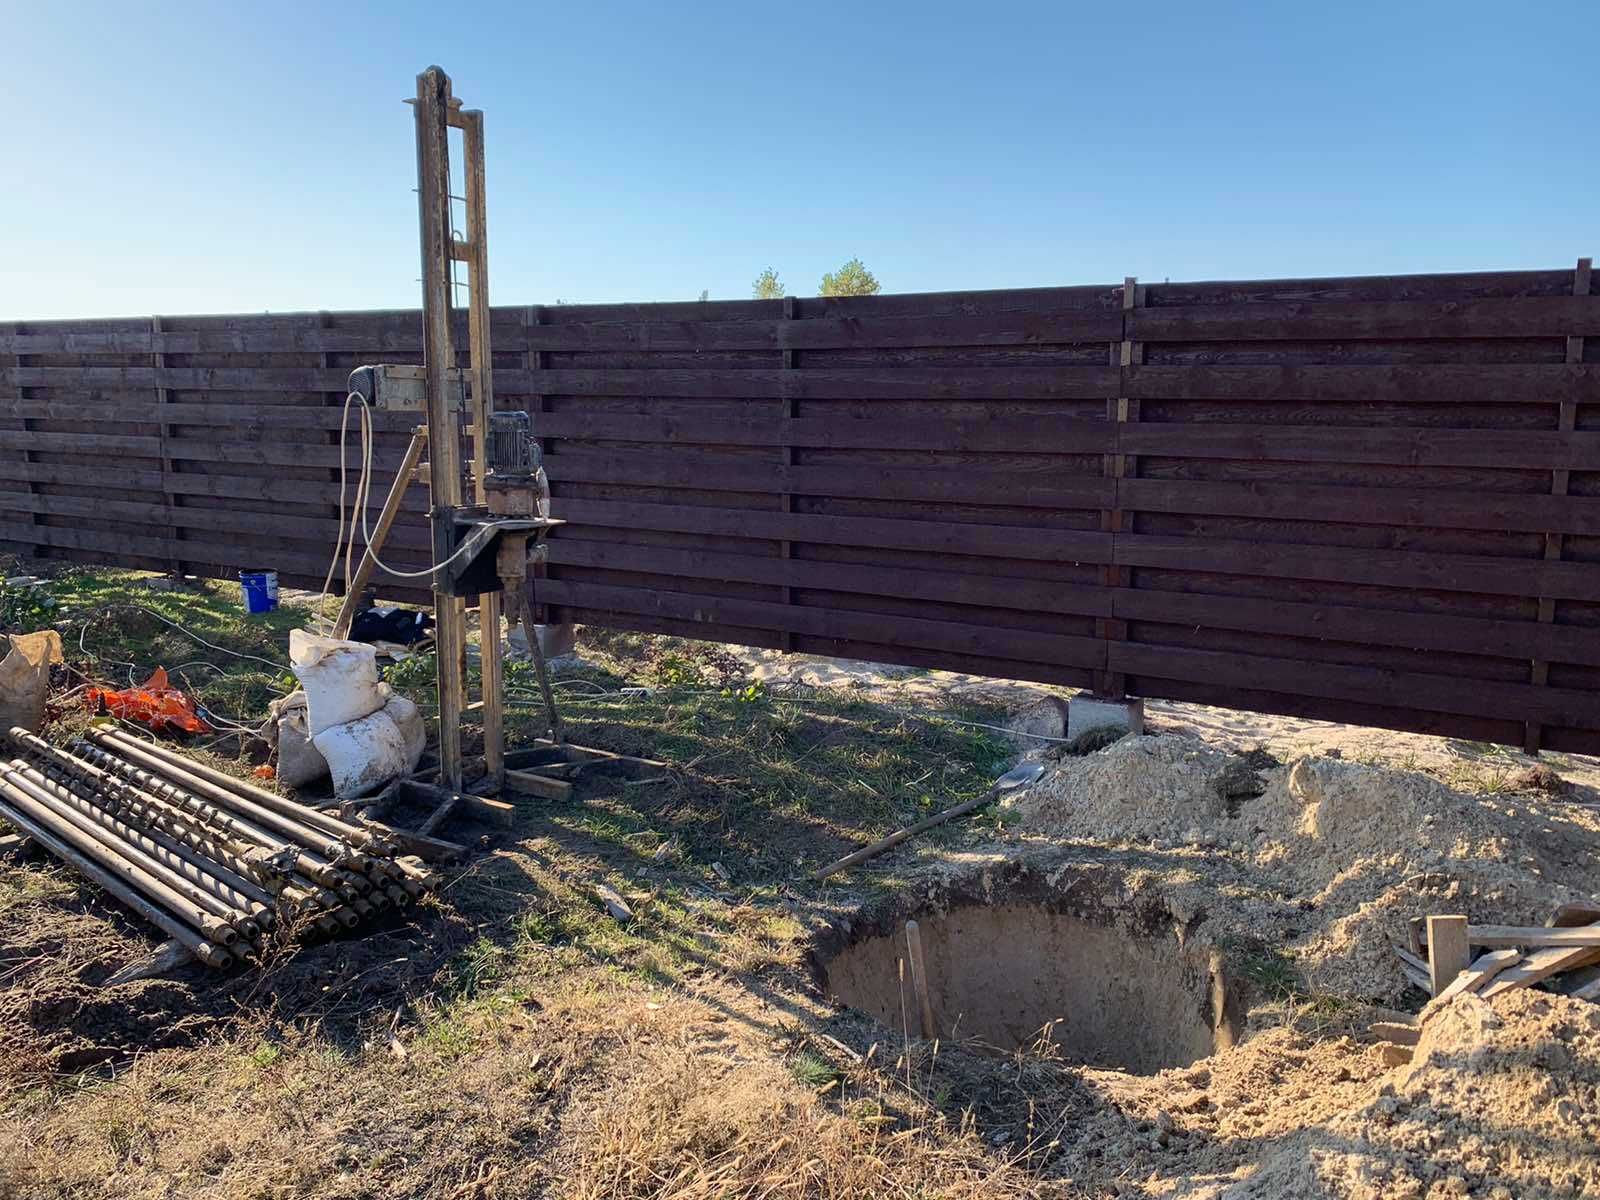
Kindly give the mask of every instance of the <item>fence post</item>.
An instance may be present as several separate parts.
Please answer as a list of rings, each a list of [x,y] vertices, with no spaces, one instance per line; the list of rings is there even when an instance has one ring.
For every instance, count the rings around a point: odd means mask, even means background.
[[[1143,345],[1130,339],[1129,313],[1144,301],[1144,288],[1131,276],[1125,278],[1121,291],[1123,318],[1123,337],[1109,346],[1109,365],[1119,369],[1119,394],[1107,401],[1107,417],[1117,435],[1122,425],[1139,419],[1139,399],[1127,397],[1127,368],[1143,361]],[[1115,535],[1132,522],[1121,506],[1120,480],[1137,474],[1137,457],[1121,452],[1119,437],[1112,451],[1104,456],[1103,475],[1112,484],[1111,506],[1101,511],[1101,530],[1110,534],[1114,557]],[[1112,643],[1127,640],[1127,621],[1114,615],[1096,620],[1096,635],[1105,642],[1108,657]],[[1106,697],[1120,699],[1126,696],[1125,673],[1111,669],[1109,663],[1099,674],[1095,691]],[[1113,589],[1127,587],[1131,576],[1128,568],[1112,561],[1102,568],[1102,584]]]
[[[26,478],[30,507],[29,524],[36,527],[45,524],[44,503],[38,496],[38,482],[29,466],[34,460],[34,451],[27,449],[27,437],[18,458],[22,458],[22,477]],[[18,405],[18,425],[26,435],[33,431],[27,416],[21,416],[22,406],[27,399],[27,389],[22,384],[22,350],[14,345],[11,361],[16,369],[16,401]],[[21,551],[33,558],[49,558],[48,548],[36,535],[32,544],[24,544]],[[11,326],[11,333],[19,338],[27,331],[27,326],[20,322],[14,322]]]
[[[167,511],[167,538],[172,548],[168,563],[169,573],[175,577],[182,577],[183,565],[178,545],[181,535],[177,524],[175,510],[179,506],[174,483],[175,470],[169,444],[171,433],[170,423],[166,419],[169,400],[169,389],[164,386],[163,377],[167,364],[162,316],[156,314],[150,318],[150,341],[160,454],[160,484],[164,506]]]
[[[781,462],[783,469],[781,475],[781,511],[785,514],[793,513],[792,470],[795,463],[794,447],[786,430],[781,449]],[[785,374],[781,400],[780,421],[786,426],[797,414],[797,402],[791,382],[792,376]],[[797,368],[797,352],[788,346],[780,325],[781,364],[786,373]],[[794,296],[784,296],[782,300],[782,318],[786,322],[796,318],[797,302]],[[786,572],[791,569],[792,543],[787,537],[780,541],[780,554]],[[793,588],[786,574],[782,592],[787,624],[788,615],[787,610],[793,603]],[[795,645],[793,631],[787,628],[782,631],[783,650],[791,653]]]
[[[541,463],[548,450],[548,440],[542,436],[540,416],[548,412],[548,400],[538,387],[538,372],[546,367],[547,361],[544,351],[534,345],[530,330],[545,323],[545,309],[543,305],[527,306],[522,313],[525,352],[525,367],[530,372],[532,392],[528,398],[531,432],[539,449]],[[530,563],[528,586],[530,601],[537,601],[537,580],[548,578],[548,566],[544,560]],[[528,608],[534,621],[544,625],[549,620],[548,607],[542,603],[530,602]],[[525,626],[524,633],[530,642],[537,637],[537,630]]]
[[[1573,295],[1588,296],[1591,290],[1592,260],[1586,257],[1578,259],[1574,272]],[[1544,560],[1559,561],[1564,553],[1564,531],[1547,531],[1544,536]],[[1563,400],[1559,403],[1558,430],[1563,433],[1573,433],[1576,427],[1576,401]],[[1584,353],[1584,336],[1566,337],[1565,362],[1569,364],[1582,364]],[[1525,750],[1531,754],[1538,753],[1542,739],[1542,728],[1539,722],[1526,722],[1525,727]],[[1570,484],[1570,469],[1557,467],[1552,473],[1552,496],[1567,496]],[[1542,687],[1548,684],[1549,663],[1535,658],[1531,663],[1531,681],[1534,686]],[[1555,600],[1542,596],[1538,602],[1537,620],[1542,624],[1553,624],[1555,612]]]

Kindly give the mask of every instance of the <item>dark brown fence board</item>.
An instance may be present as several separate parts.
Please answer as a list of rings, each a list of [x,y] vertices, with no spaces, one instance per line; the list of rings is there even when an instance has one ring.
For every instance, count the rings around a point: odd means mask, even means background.
[[[1582,274],[1568,270],[1395,277],[1206,282],[871,297],[505,308],[492,315],[499,403],[531,408],[561,517],[535,598],[550,616],[782,648],[1173,697],[1474,738],[1600,751],[1600,301]],[[287,582],[320,587],[339,521],[339,433],[347,372],[365,361],[420,362],[420,317],[398,311],[20,323],[0,330],[0,543],[63,557],[216,573],[275,566]],[[414,489],[385,557],[410,570],[427,561],[426,489]],[[381,502],[416,415],[376,413],[374,507]],[[380,585],[411,599],[423,587],[379,575]]]

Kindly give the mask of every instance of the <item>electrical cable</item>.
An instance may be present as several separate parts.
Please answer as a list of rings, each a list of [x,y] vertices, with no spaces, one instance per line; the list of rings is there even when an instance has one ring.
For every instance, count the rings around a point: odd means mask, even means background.
[[[358,513],[363,543],[363,557],[370,556],[375,565],[389,575],[403,580],[427,577],[460,558],[470,547],[466,541],[447,558],[419,571],[406,571],[391,566],[382,560],[374,546],[368,519],[374,442],[369,404],[358,392],[350,391],[342,409],[339,443],[340,463],[340,491],[338,533],[333,553],[318,604],[318,619],[326,626],[326,600],[342,553],[345,560],[345,578],[347,588],[354,575],[352,564]],[[346,540],[346,514],[348,446],[348,419],[352,403],[359,406],[359,427],[361,439],[361,465]]]

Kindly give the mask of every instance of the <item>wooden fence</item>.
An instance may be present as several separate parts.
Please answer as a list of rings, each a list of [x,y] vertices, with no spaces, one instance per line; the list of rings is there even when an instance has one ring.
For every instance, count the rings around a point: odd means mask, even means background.
[[[1568,750],[1600,753],[1600,308],[1585,261],[1575,271],[1115,286],[859,298],[498,309],[494,319],[496,402],[533,411],[561,518],[538,601],[562,619]],[[0,542],[53,555],[213,574],[275,566],[289,582],[320,587],[337,524],[340,405],[349,368],[365,361],[418,361],[420,318],[412,312],[24,324],[0,335]],[[425,493],[418,488],[393,542],[395,566],[426,566]],[[383,416],[377,488],[386,488],[410,423]]]

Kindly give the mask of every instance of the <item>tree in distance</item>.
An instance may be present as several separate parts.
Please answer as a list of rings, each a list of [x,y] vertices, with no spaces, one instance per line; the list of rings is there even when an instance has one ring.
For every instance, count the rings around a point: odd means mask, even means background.
[[[835,272],[824,273],[818,294],[825,297],[870,295],[879,294],[880,283],[873,274],[866,269],[859,258],[852,258]]]
[[[753,284],[753,295],[755,299],[770,299],[783,298],[786,294],[785,288],[774,268],[768,267],[759,274]]]

